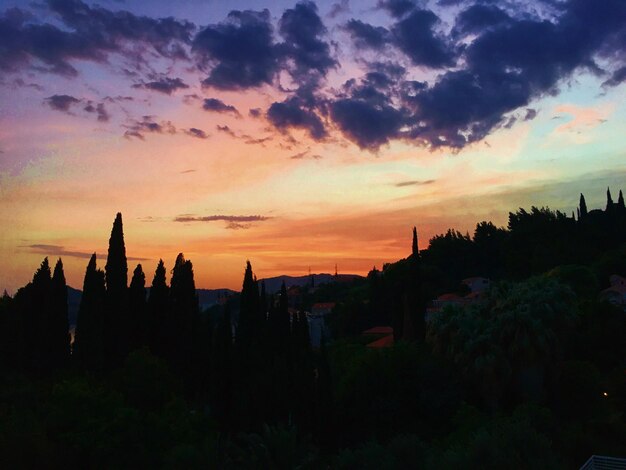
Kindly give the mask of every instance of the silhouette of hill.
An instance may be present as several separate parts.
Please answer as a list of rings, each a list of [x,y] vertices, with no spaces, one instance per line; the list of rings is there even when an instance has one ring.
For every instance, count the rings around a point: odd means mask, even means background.
[[[335,278],[335,275],[327,273],[318,273],[320,274],[315,274],[300,276],[292,276],[282,275],[268,278],[260,279],[259,282],[264,282],[267,293],[275,293],[279,292],[283,281],[288,288],[294,285],[302,286],[311,284],[311,279],[312,277],[316,286],[333,282],[349,282],[355,279],[362,279],[363,276],[352,274],[338,274]]]

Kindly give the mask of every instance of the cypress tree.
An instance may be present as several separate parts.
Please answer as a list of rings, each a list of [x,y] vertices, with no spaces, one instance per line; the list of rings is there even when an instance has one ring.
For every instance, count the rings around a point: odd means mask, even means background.
[[[416,227],[414,225],[413,230],[412,250],[412,254],[415,258],[419,255],[418,244],[418,240]]]
[[[48,353],[48,333],[47,329],[49,324],[50,308],[51,273],[47,256],[41,264],[40,268],[35,272],[32,282],[19,291],[16,296],[21,313],[22,321],[22,339],[24,343],[24,357],[26,367],[30,370],[47,370],[50,366]]]
[[[172,309],[172,315],[170,321],[171,342],[173,346],[171,358],[173,364],[187,377],[191,377],[191,373],[194,368],[194,349],[197,354],[202,340],[198,337],[199,317],[199,310],[198,299],[196,294],[192,263],[184,258],[183,254],[179,253],[174,266],[170,286],[170,298]]]
[[[618,201],[617,205],[620,210],[624,210],[626,208],[623,195],[622,190],[619,191]]]
[[[94,371],[101,370],[104,365],[104,318],[106,290],[105,285],[105,272],[96,268],[96,254],[94,253],[89,261],[84,279],[83,290],[77,320],[73,350],[73,358],[81,369]]]
[[[118,365],[128,353],[130,348],[129,344],[128,317],[128,269],[123,232],[122,213],[117,213],[113,225],[109,242],[107,261],[105,268],[106,276],[106,294],[107,312],[105,322],[105,352],[107,360],[112,365]]]
[[[142,265],[138,264],[134,270],[129,289],[129,303],[130,307],[129,318],[130,342],[129,345],[131,350],[136,349],[148,344],[148,325],[146,296],[145,279],[145,275],[142,269]]]
[[[607,187],[607,195],[606,212],[608,212],[612,210],[614,206],[614,201],[613,203],[612,197],[610,192],[610,188]]]
[[[59,258],[55,266],[51,282],[51,288],[50,311],[48,331],[49,331],[49,354],[53,367],[63,367],[67,365],[70,355],[70,341],[68,311],[68,294],[66,282],[64,274],[62,260]]]
[[[585,199],[583,194],[581,192],[580,196],[579,207],[580,213],[579,220],[583,219],[587,216],[588,212],[588,211]]]
[[[259,319],[261,318],[259,306],[260,301],[257,282],[254,278],[250,262],[247,260],[241,295],[241,301],[238,325],[236,335],[236,341],[241,348],[246,349],[250,348],[253,343],[257,343],[258,337],[262,323]]]
[[[170,348],[169,339],[169,326],[168,322],[170,314],[170,309],[169,288],[166,282],[166,270],[162,258],[158,264],[153,278],[148,301],[149,323],[149,342],[151,351],[162,358],[165,358]]]

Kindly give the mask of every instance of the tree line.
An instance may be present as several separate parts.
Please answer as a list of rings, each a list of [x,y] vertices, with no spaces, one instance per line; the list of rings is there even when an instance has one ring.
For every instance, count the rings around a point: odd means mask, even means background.
[[[120,368],[133,351],[144,350],[162,360],[182,382],[185,396],[193,402],[208,408],[225,432],[260,429],[261,424],[292,424],[311,433],[320,431],[325,424],[316,418],[315,408],[323,407],[329,381],[324,355],[314,354],[310,347],[308,325],[304,311],[289,312],[285,283],[278,295],[268,295],[254,276],[250,262],[246,264],[239,308],[227,304],[214,315],[200,310],[194,279],[193,264],[181,253],[177,256],[168,286],[166,268],[162,259],[158,263],[148,292],[142,265],[137,265],[128,284],[128,266],[123,232],[122,215],[118,213],[113,224],[104,271],[98,268],[95,252],[87,263],[73,344],[70,340],[68,320],[67,287],[60,258],[52,274],[47,257],[29,283],[12,298],[5,294],[0,304],[1,363],[4,373],[24,373],[37,376],[45,376],[69,368],[84,374],[105,376]]]

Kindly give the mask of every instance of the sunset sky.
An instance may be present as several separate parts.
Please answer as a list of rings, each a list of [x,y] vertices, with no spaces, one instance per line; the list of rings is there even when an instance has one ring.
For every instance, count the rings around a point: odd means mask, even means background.
[[[96,251],[103,268],[114,214],[122,211],[129,269],[141,262],[149,282],[160,257],[170,270],[179,251],[193,261],[197,287],[240,289],[246,259],[250,259],[257,277],[314,272],[366,273],[371,268],[406,256],[410,252],[412,226],[417,225],[422,249],[430,237],[451,227],[472,233],[477,222],[486,219],[505,226],[509,210],[539,204],[571,213],[582,191],[590,208],[604,207],[606,188],[626,190],[626,2],[622,0],[521,1],[455,0],[341,0],[308,2],[253,0],[131,1],[44,0],[39,2],[2,0],[0,8],[0,288],[12,292],[29,281],[44,256],[63,258],[69,285],[80,288],[89,255]]]

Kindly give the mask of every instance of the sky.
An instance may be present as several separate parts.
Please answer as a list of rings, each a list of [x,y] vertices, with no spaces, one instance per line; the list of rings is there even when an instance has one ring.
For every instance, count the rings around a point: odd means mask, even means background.
[[[44,257],[63,258],[68,283],[80,289],[89,255],[96,251],[100,268],[106,263],[107,244],[115,214],[122,212],[129,271],[141,262],[149,283],[160,257],[170,270],[179,251],[193,262],[197,288],[240,288],[248,258],[258,278],[332,271],[361,274],[409,255],[412,226],[417,226],[421,250],[432,236],[451,228],[472,234],[477,223],[485,219],[506,227],[509,210],[537,205],[572,213],[582,191],[590,208],[603,207],[608,186],[615,195],[626,186],[626,4],[623,0],[547,0],[523,1],[466,0],[200,1],[43,0],[36,2],[4,0],[0,3],[0,288],[12,292],[29,281]]]

